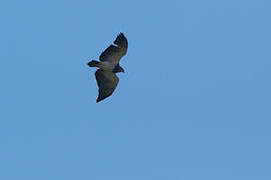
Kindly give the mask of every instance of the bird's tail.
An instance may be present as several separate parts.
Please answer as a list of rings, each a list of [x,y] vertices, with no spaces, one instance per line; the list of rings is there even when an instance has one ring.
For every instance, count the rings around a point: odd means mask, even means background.
[[[91,60],[93,61],[88,62],[88,66],[91,67],[98,67],[96,66],[100,63],[99,62],[95,60]]]

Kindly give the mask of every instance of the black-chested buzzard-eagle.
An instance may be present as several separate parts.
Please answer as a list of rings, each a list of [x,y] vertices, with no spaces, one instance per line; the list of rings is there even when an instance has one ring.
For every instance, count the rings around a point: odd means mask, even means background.
[[[110,45],[106,50],[102,52],[99,58],[100,61],[93,60],[88,63],[89,68],[90,67],[97,67],[99,68],[95,73],[96,80],[99,88],[99,94],[97,99],[96,102],[98,102],[110,96],[114,91],[117,86],[119,79],[116,75],[116,73],[120,72],[124,72],[124,70],[119,64],[120,59],[127,53],[128,43],[127,39],[126,38],[123,33],[120,33],[117,37],[114,42],[114,45]]]

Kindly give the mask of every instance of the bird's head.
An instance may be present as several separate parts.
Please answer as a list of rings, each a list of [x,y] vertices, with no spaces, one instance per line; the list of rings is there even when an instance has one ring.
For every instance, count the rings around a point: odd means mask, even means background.
[[[119,65],[115,66],[115,68],[113,70],[114,73],[122,72],[125,73],[124,69],[120,66]]]

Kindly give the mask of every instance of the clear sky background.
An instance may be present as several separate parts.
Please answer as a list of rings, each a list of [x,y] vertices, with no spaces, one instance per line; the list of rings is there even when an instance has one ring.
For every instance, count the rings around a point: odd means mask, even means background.
[[[163,180],[271,180],[271,174],[271,94],[271,49],[271,2],[267,0],[169,0],[165,1],[91,0],[48,0],[44,1],[30,0],[11,0],[0,2],[0,79],[1,85],[0,92],[0,180]],[[118,74],[120,81],[114,95],[99,103],[95,102],[98,93],[94,74],[95,70],[85,66],[90,59],[98,59],[101,52],[112,43],[119,32],[123,32],[129,40],[128,54],[119,62],[126,72]]]

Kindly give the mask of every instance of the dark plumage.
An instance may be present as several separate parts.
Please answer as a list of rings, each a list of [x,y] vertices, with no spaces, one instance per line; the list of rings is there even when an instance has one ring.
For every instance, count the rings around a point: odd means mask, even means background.
[[[127,53],[128,43],[127,39],[126,38],[123,33],[120,33],[117,37],[114,42],[115,45],[111,45],[104,51],[103,51],[99,57],[99,61],[93,60],[89,62],[88,61],[88,66],[91,67],[97,67],[99,68],[95,73],[96,80],[99,88],[99,94],[97,99],[96,102],[98,102],[110,96],[114,91],[117,86],[119,79],[116,75],[115,73],[122,72],[124,72],[124,70],[119,64],[120,59]]]
[[[119,81],[119,79],[116,75],[116,74],[110,71],[106,71],[101,69],[98,69],[95,73],[96,80],[99,87],[99,93],[98,97],[96,101],[98,102],[110,96],[114,91]]]

